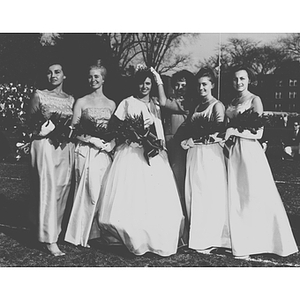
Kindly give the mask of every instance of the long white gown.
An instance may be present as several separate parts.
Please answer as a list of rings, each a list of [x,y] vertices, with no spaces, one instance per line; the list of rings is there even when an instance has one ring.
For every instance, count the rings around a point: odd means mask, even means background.
[[[187,211],[190,225],[188,247],[197,250],[203,250],[212,247],[218,247],[231,248],[230,234],[228,220],[227,178],[225,162],[222,147],[218,142],[206,144],[197,144],[193,147],[188,149],[187,157],[185,189],[185,195]],[[212,123],[217,121],[213,115],[213,108],[219,101],[214,98],[204,111],[194,113],[192,117],[207,117]]]
[[[30,152],[31,156],[32,179],[34,183],[32,187],[34,195],[32,201],[33,201],[33,223],[38,215],[38,241],[46,243],[52,243],[57,242],[58,237],[61,232],[61,225],[67,201],[71,186],[71,181],[74,164],[74,143],[65,143],[56,148],[51,143],[47,138],[32,141]],[[62,98],[51,96],[45,92],[37,90],[40,100],[40,102],[44,109],[43,113],[45,118],[49,118],[54,113],[60,113],[66,117],[71,117],[73,113],[72,108],[74,101],[74,97]]]
[[[281,199],[277,189],[267,160],[262,148],[257,140],[237,137],[236,141],[230,151],[230,155],[228,161],[228,184],[229,206],[230,225],[232,246],[232,251],[235,256],[242,256],[254,254],[269,253],[273,253],[282,256],[287,256],[298,251],[288,219]],[[242,112],[250,108],[252,104],[252,98],[237,106],[230,105],[226,111],[227,118],[232,118],[236,116],[238,112]]]
[[[167,256],[176,253],[179,239],[184,219],[178,194],[173,174],[169,165],[166,153],[162,151],[156,156],[150,159],[150,167],[147,163],[143,155],[143,148],[133,147],[126,144],[122,144],[118,148],[115,154],[113,163],[107,178],[106,186],[100,198],[100,205],[98,221],[101,228],[112,235],[126,246],[128,250],[137,255],[142,255],[147,252],[151,252],[163,256]],[[154,122],[159,139],[164,139],[162,124],[157,115],[150,111],[146,104],[133,97],[129,97],[121,102],[116,110],[115,114],[120,120],[124,120],[126,115],[138,115],[142,113],[145,123],[149,124]]]
[[[83,142],[79,142],[75,149],[75,184],[76,182],[73,205],[66,232],[65,237],[65,241],[69,242],[75,245],[79,245],[86,247],[90,239],[94,239],[100,237],[100,230],[95,219],[98,207],[98,202],[101,188],[103,187],[103,182],[108,172],[112,162],[112,160],[109,154],[94,147],[89,144]],[[91,118],[91,117],[99,123],[106,124],[111,116],[112,112],[109,108],[86,108],[82,113],[82,118]]]

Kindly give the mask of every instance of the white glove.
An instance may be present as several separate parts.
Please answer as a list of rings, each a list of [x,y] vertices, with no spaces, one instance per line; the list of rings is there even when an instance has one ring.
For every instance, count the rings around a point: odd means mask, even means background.
[[[109,153],[110,152],[113,150],[116,145],[114,138],[113,140],[107,143],[105,143],[103,148],[101,149]]]
[[[44,136],[42,137],[46,136],[55,129],[55,126],[51,120],[47,120],[41,127],[41,129],[39,133],[39,136]]]
[[[136,148],[140,148],[143,146],[135,142],[131,142],[130,145],[131,147]]]
[[[99,149],[103,149],[103,148],[105,145],[104,141],[102,139],[94,137],[91,137],[89,141],[92,144],[97,148]]]
[[[160,76],[152,66],[150,69],[150,70],[154,76],[155,82],[156,80],[157,85],[162,85],[163,83],[163,82]]]
[[[195,144],[192,138],[187,139],[189,140],[183,140],[181,143],[181,147],[185,150],[189,150],[187,149],[191,148],[195,146]]]

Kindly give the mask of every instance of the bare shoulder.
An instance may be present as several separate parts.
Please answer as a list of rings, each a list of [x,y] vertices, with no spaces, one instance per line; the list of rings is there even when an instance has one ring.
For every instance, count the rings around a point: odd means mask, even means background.
[[[77,107],[81,107],[81,108],[85,106],[88,100],[88,95],[85,96],[80,98],[78,98],[75,102],[75,106]]]
[[[110,109],[113,111],[116,109],[116,103],[112,100],[108,98],[106,98],[107,103]]]
[[[214,106],[215,111],[216,110],[220,110],[220,109],[224,110],[225,108],[224,104],[219,100],[216,99],[217,101],[215,105]]]

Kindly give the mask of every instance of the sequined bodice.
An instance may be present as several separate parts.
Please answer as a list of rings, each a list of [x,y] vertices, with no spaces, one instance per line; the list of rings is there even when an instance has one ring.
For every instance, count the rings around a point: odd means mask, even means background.
[[[85,108],[82,112],[82,118],[95,120],[98,124],[107,124],[112,114],[112,112],[110,108],[106,108],[88,107],[90,108]]]
[[[241,113],[250,108],[251,108],[252,102],[252,98],[249,98],[249,99],[242,103],[237,105],[234,105],[230,104],[226,110],[226,116],[231,119],[235,117],[237,114],[241,112]]]
[[[42,107],[42,112],[47,119],[50,118],[53,113],[58,113],[62,115],[62,117],[66,117],[74,115],[72,110],[74,102],[74,99],[71,95],[67,98],[62,98],[50,95],[48,93],[38,90],[36,91],[37,95],[38,94],[40,99],[40,103]]]

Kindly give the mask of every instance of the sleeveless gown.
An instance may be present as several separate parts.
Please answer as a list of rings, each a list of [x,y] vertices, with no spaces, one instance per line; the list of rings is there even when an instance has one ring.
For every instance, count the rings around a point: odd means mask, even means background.
[[[95,219],[98,206],[98,200],[100,195],[100,191],[103,186],[103,181],[109,170],[112,161],[108,153],[100,150],[84,142],[79,142],[75,149],[75,192],[73,205],[65,236],[65,241],[69,242],[75,245],[87,246],[88,240],[100,237],[100,230]],[[109,108],[87,108],[82,113],[82,118],[92,118],[100,124],[107,124],[107,123],[111,116],[112,112]]]
[[[38,238],[40,242],[49,243],[57,242],[58,237],[61,231],[61,225],[71,185],[71,180],[74,162],[74,143],[64,143],[56,149],[50,142],[48,138],[32,141],[30,152],[31,154],[32,179],[34,183],[33,187],[35,195],[34,200],[38,199],[38,203],[34,203],[34,208],[38,210]],[[47,93],[37,90],[40,100],[41,105],[45,108],[45,118],[49,118],[51,114],[57,112],[62,114],[62,116],[72,116],[72,110],[74,98],[70,96],[66,99],[48,95]]]
[[[218,142],[206,144],[197,144],[192,148],[188,149],[187,158],[185,189],[186,191],[185,195],[187,211],[190,225],[188,247],[197,250],[203,250],[212,247],[218,247],[231,248],[230,234],[228,220],[227,178],[225,162],[221,145]],[[215,98],[204,111],[194,113],[192,117],[205,117],[214,122],[213,113],[213,108],[216,103],[221,103]]]
[[[117,148],[112,166],[108,175],[107,182],[102,194],[98,219],[100,227],[120,241],[135,255],[142,255],[147,252],[151,252],[163,256],[167,256],[176,253],[179,239],[184,219],[178,194],[173,174],[169,164],[165,151],[161,151],[158,155],[150,159],[150,167],[147,163],[143,155],[143,148],[136,148],[126,144],[122,144]],[[146,104],[133,97],[129,97],[121,102],[116,110],[115,114],[120,120],[124,120],[126,115],[138,115],[142,113],[145,123],[154,123],[158,137],[164,140],[164,135],[161,121],[157,115],[150,111]]]
[[[275,184],[268,162],[261,146],[256,139],[249,139],[237,137],[235,144],[230,151],[230,155],[227,161],[228,169],[228,187],[229,205],[230,227],[231,231],[232,251],[235,256],[242,256],[263,253],[273,253],[282,256],[287,256],[298,251],[288,219],[281,199]],[[230,105],[226,111],[227,118],[233,118],[238,112],[242,112],[250,108],[252,104],[252,98],[239,105],[235,106]]]

